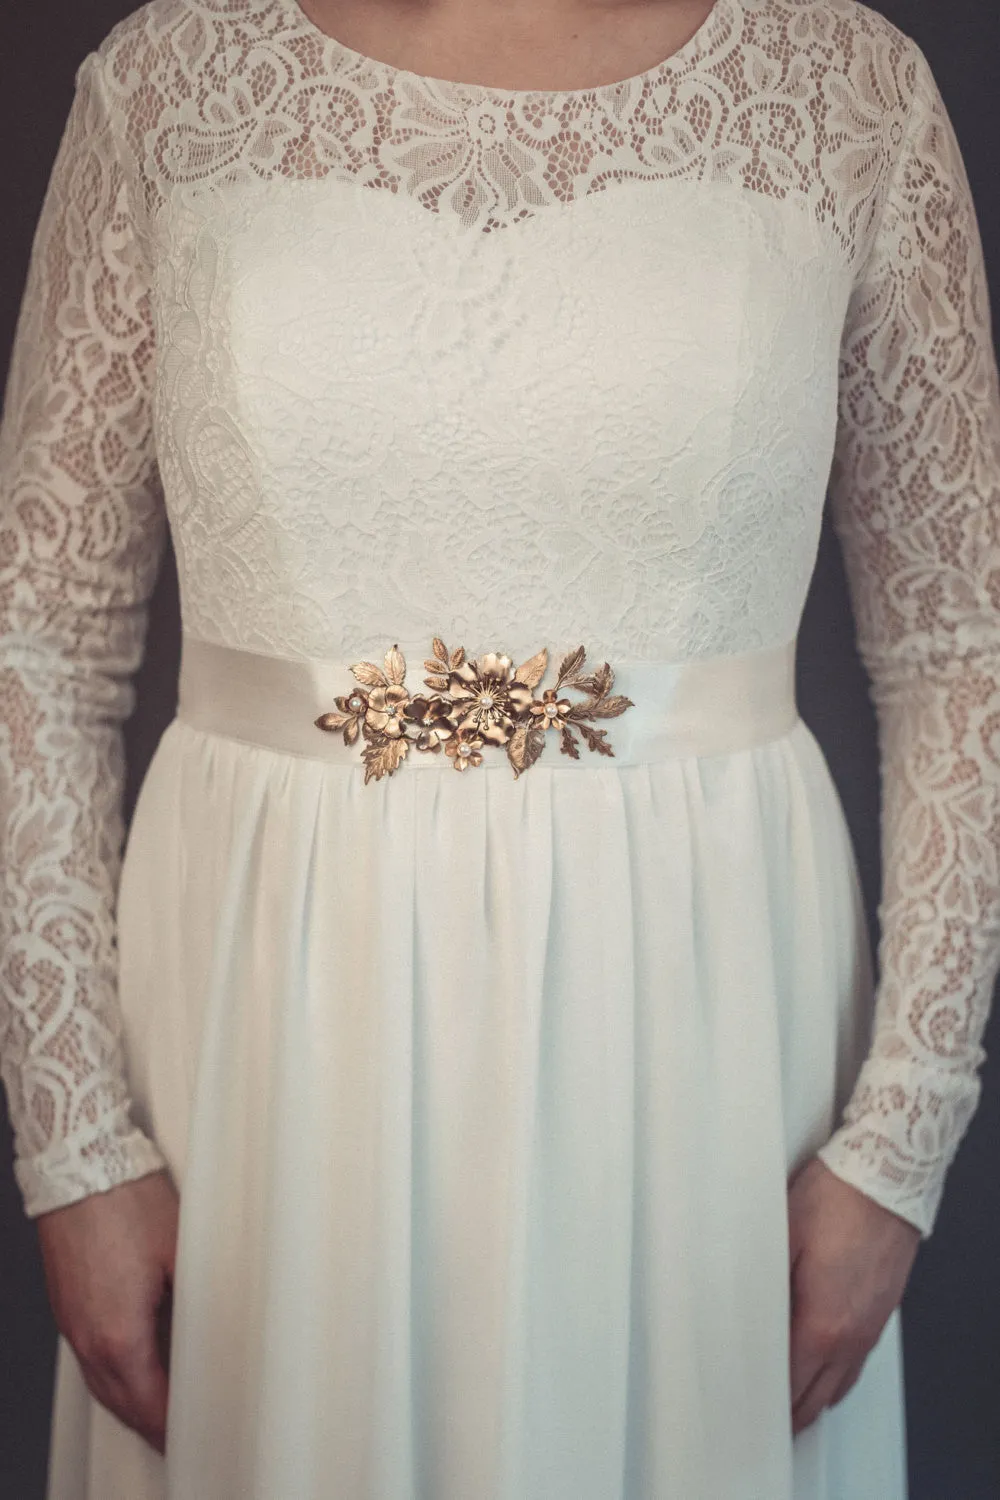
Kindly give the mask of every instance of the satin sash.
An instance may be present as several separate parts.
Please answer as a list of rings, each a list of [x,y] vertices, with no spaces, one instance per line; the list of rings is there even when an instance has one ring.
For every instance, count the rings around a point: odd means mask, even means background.
[[[617,718],[595,721],[595,727],[605,729],[615,759],[592,752],[581,742],[579,761],[559,752],[559,732],[551,731],[538,765],[561,770],[629,765],[672,757],[722,755],[764,743],[789,733],[799,721],[795,692],[795,639],[781,646],[748,653],[671,662],[611,662],[615,676],[613,692],[631,698],[634,705]],[[361,740],[345,746],[342,733],[319,729],[314,722],[322,713],[335,710],[335,697],[347,697],[357,684],[346,661],[307,658],[281,658],[218,644],[183,634],[177,717],[189,726],[281,752],[363,768]],[[406,685],[412,696],[430,693],[423,683],[429,642],[410,647],[400,644],[407,661]],[[401,769],[454,769],[449,756],[416,751],[413,747]],[[496,765],[511,774],[504,748],[486,745],[481,769]],[[558,654],[550,652],[550,669],[535,692],[538,697],[554,680]],[[581,695],[572,689],[559,692],[571,701],[580,701]],[[588,661],[587,672],[600,663]]]

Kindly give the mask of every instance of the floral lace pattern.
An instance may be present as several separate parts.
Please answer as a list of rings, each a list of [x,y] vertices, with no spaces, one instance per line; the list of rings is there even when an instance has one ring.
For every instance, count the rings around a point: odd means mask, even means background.
[[[3,887],[0,1052],[27,1211],[33,1215],[153,1169],[162,1158],[129,1117],[116,998],[115,897],[122,839],[122,735],[169,516],[187,632],[251,651],[354,658],[394,638],[504,639],[520,660],[538,639],[590,640],[601,656],[671,661],[779,645],[795,635],[812,571],[827,483],[879,722],[884,794],[881,970],[874,1046],[840,1128],[821,1154],[834,1170],[929,1233],[949,1164],[977,1103],[981,1041],[1000,958],[1000,423],[1000,400],[981,241],[959,148],[925,57],[895,26],[855,0],[722,0],[691,44],[643,76],[593,90],[521,93],[421,78],[352,53],[316,30],[292,0],[154,0],[121,23],[83,67],[33,250],[0,434],[0,642]],[[461,729],[428,697],[413,723],[418,735],[482,755],[495,721]],[[364,722],[385,732],[396,682],[369,691]]]
[[[505,747],[515,778],[536,762],[544,749],[548,729],[559,730],[561,752],[579,760],[578,733],[591,751],[613,757],[606,730],[595,728],[588,720],[618,717],[634,704],[629,698],[611,693],[615,677],[607,662],[590,675],[581,674],[587,656],[582,646],[561,660],[554,685],[537,698],[533,695],[548,668],[548,651],[544,649],[515,669],[511,657],[490,652],[470,662],[462,646],[450,652],[439,637],[434,637],[434,657],[424,661],[431,696],[410,696],[405,684],[406,662],[397,645],[386,651],[383,668],[367,661],[353,665],[351,672],[368,693],[356,690],[335,700],[336,708],[315,720],[320,729],[342,732],[345,745],[355,744],[360,732],[364,739],[365,782],[395,773],[412,746],[425,753],[438,753],[443,746],[458,772],[481,764],[484,743]],[[582,703],[558,697],[562,687],[574,688],[587,695]]]

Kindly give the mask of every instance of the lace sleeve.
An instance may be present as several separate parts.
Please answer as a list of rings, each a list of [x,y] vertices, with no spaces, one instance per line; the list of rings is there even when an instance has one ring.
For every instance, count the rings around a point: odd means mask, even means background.
[[[0,432],[0,911],[0,1061],[15,1138],[15,1173],[29,1218],[164,1166],[161,1152],[130,1120],[116,989],[115,904],[123,843],[124,723],[135,702],[131,677],[141,660],[149,599],[163,553],[166,527],[152,444],[148,389],[153,343],[148,290],[102,84],[99,59],[94,53],[77,73],[76,92],[38,225],[19,319]]]
[[[1000,960],[1000,392],[980,231],[959,144],[927,60],[915,43],[907,67],[909,112],[868,261],[855,283],[842,344],[840,422],[830,486],[831,519],[842,546],[861,659],[868,671],[878,726],[882,790],[879,976],[872,1044],[838,1130],[818,1154],[833,1171],[930,1236],[948,1169],[978,1104],[985,1028]]]

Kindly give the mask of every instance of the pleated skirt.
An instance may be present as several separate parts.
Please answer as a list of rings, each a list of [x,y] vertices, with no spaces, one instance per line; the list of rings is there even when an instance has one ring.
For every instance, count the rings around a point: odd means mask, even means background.
[[[858,873],[843,810],[821,749],[803,720],[773,741],[730,753],[624,765],[599,757],[569,773],[544,758],[516,780],[505,763],[364,782],[362,768],[277,751],[173,720],[156,748],[131,823],[118,898],[121,1003],[136,1118],[163,1149],[181,1196],[166,1459],[90,1398],[68,1345],[59,1348],[48,1500],[906,1500],[900,1317],[894,1313],[852,1393],[795,1439],[791,1437],[787,1176],[829,1137],[871,1038],[873,978]]]

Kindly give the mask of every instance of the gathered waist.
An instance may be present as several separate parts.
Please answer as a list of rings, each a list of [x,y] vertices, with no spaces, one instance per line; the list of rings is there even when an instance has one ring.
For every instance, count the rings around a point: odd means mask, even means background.
[[[494,655],[460,662],[449,678],[445,660],[427,687],[431,653],[426,644],[404,645],[399,656],[373,659],[368,683],[359,682],[349,662],[332,659],[275,657],[208,641],[183,634],[177,718],[192,727],[274,750],[366,769],[376,777],[399,770],[477,766],[525,770],[536,764],[559,770],[629,765],[675,757],[719,755],[750,748],[788,734],[799,721],[795,692],[795,639],[778,647],[739,654],[670,662],[632,661],[613,663],[610,688],[601,662],[586,662],[557,685],[559,670],[570,658],[553,654],[540,675],[541,653],[522,675],[540,679],[527,687],[517,681],[518,664]]]

